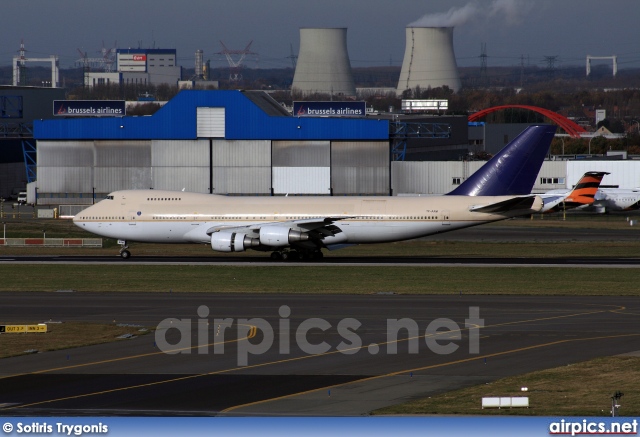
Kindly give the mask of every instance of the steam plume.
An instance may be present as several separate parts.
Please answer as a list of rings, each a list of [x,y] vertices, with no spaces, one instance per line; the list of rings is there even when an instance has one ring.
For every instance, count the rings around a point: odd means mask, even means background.
[[[519,23],[526,14],[533,7],[530,3],[524,0],[494,0],[489,4],[483,2],[473,1],[460,8],[451,8],[449,11],[430,14],[424,16],[418,20],[409,24],[408,27],[453,27],[461,25],[471,20],[485,20],[496,17],[502,17],[507,24],[513,25]]]

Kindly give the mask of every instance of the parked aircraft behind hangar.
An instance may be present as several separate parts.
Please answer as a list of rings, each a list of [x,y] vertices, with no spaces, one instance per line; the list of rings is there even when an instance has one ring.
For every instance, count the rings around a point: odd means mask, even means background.
[[[578,182],[573,189],[553,190],[541,195],[544,202],[543,213],[549,213],[583,207],[587,207],[593,204],[599,187],[604,176],[610,173],[606,172],[586,172]]]
[[[584,209],[588,211],[594,211],[600,213],[604,213],[620,211],[632,211],[640,209],[640,189],[628,189],[606,188],[600,188],[595,195],[594,201],[592,205]]]
[[[209,243],[214,251],[239,252],[249,249],[270,252],[273,259],[322,258],[322,249],[332,249],[347,245],[392,242],[422,237],[497,221],[541,211],[544,203],[540,196],[507,194],[475,196],[463,194],[470,190],[505,193],[513,191],[530,193],[555,132],[555,126],[539,125],[528,128],[502,151],[447,196],[427,197],[309,197],[303,196],[281,197],[238,197],[175,191],[147,190],[129,190],[110,193],[107,198],[76,215],[73,222],[83,229],[102,236],[122,240],[121,256],[127,259],[130,255],[126,241],[161,243]]]

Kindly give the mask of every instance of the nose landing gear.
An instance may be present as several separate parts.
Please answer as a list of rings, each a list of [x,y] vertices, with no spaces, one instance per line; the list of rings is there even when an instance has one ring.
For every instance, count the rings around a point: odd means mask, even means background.
[[[118,245],[119,243],[121,247],[119,253],[122,259],[126,259],[125,260],[130,258],[131,254],[128,249],[130,248],[128,246],[125,240],[118,240]]]

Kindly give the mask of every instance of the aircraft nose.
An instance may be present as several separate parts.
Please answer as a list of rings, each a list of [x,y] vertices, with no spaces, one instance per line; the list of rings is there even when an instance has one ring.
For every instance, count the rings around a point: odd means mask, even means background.
[[[85,212],[81,212],[73,216],[72,221],[74,224],[80,226],[80,222],[84,221],[85,216],[84,213]]]

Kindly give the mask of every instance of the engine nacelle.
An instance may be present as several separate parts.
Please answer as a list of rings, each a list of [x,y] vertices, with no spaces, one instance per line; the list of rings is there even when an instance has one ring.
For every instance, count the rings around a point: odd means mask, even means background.
[[[240,252],[245,250],[245,249],[258,246],[261,242],[256,238],[252,238],[241,233],[229,232],[214,232],[211,236],[211,246],[214,251],[227,252]]]
[[[260,229],[260,235],[259,240],[261,244],[273,247],[279,247],[286,246],[292,243],[305,241],[309,240],[309,234],[281,226],[265,226]]]

